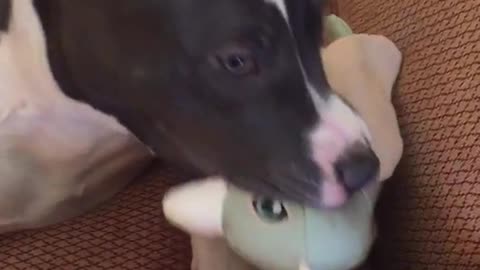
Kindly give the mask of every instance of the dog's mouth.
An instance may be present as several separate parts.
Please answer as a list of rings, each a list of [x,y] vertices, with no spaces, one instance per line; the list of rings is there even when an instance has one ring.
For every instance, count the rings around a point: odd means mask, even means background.
[[[380,163],[378,158],[368,145],[361,144],[350,147],[335,161],[330,163],[320,163],[315,160],[305,160],[296,165],[285,166],[279,165],[274,169],[275,173],[270,174],[268,181],[284,198],[305,204],[315,208],[330,209],[334,209],[342,207],[349,202],[352,196],[362,192],[377,181]]]

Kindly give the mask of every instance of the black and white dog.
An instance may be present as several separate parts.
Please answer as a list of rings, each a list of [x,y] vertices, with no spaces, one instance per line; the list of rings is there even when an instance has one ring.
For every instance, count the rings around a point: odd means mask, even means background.
[[[102,112],[115,117],[161,158],[187,163],[207,174],[220,174],[239,186],[260,193],[293,200],[318,207],[337,207],[343,205],[352,193],[360,190],[375,178],[380,163],[369,145],[369,136],[365,123],[342,98],[333,94],[325,78],[318,50],[322,35],[322,0],[86,0],[34,0],[33,4],[42,26],[44,39],[36,39],[31,42],[44,42],[48,51],[48,65],[63,93],[74,99],[87,103]],[[13,3],[28,2],[32,0],[0,0],[0,47],[3,39],[9,36]],[[24,44],[17,44],[19,49],[25,49]]]

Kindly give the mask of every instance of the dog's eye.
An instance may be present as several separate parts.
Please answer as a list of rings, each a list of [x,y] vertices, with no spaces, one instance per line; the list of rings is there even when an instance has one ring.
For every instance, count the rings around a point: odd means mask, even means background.
[[[258,198],[253,201],[253,206],[256,213],[259,217],[265,221],[272,223],[279,223],[284,221],[288,218],[288,214],[286,209],[282,202],[280,201],[267,198]]]
[[[223,50],[218,53],[216,58],[220,66],[230,73],[236,75],[241,76],[255,74],[257,71],[257,63],[254,57],[250,51],[244,48],[231,47]]]

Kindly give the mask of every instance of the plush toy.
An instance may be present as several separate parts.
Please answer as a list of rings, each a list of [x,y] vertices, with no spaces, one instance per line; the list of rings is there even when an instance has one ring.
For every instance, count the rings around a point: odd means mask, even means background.
[[[360,193],[356,194],[343,209],[329,210],[312,209],[292,202],[277,201],[273,199],[254,195],[229,184],[219,177],[214,177],[176,187],[166,194],[163,202],[164,212],[170,222],[192,235],[193,260],[192,270],[245,270],[249,269],[270,270],[350,270],[358,266],[365,260],[374,239],[374,228],[373,213],[376,199],[381,186],[381,181],[391,176],[402,154],[403,146],[394,109],[391,102],[391,91],[400,68],[401,54],[392,42],[381,36],[357,34],[353,35],[347,25],[339,17],[329,16],[326,24],[338,39],[320,51],[329,83],[338,95],[342,96],[364,117],[372,136],[372,147],[379,157],[381,165],[379,180]]]
[[[354,34],[352,30],[345,21],[334,15],[329,15],[324,22],[325,26],[324,25],[325,32],[324,37],[326,40],[326,44],[332,43],[333,42],[346,36]]]

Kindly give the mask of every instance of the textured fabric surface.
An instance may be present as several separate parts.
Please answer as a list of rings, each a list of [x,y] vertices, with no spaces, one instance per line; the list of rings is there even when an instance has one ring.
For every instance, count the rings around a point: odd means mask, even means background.
[[[337,12],[358,31],[383,34],[395,41],[404,53],[404,69],[398,83],[398,92],[395,100],[406,143],[405,157],[396,176],[390,183],[381,204],[380,242],[373,258],[378,270],[480,270],[480,18],[480,0],[402,0],[396,1],[374,0],[339,0]],[[190,261],[189,240],[166,224],[161,214],[159,205],[163,193],[168,186],[188,178],[169,169],[159,168],[148,175],[144,181],[135,184],[96,211],[63,224],[44,230],[0,236],[0,270],[68,269],[171,270],[188,270]]]
[[[117,270],[188,270],[190,265],[190,248],[188,238],[173,229],[165,221],[161,212],[161,202],[162,196],[167,187],[187,177],[164,168],[155,169],[141,181],[136,183],[97,210],[91,213],[63,224],[39,231],[34,231],[0,236],[0,270],[7,270],[104,270],[108,269]]]
[[[480,0],[404,0],[396,1],[374,0],[339,0],[337,12],[358,32],[365,32],[385,35],[397,43],[404,55],[404,66],[398,82],[395,101],[406,145],[404,158],[396,176],[390,182],[384,194],[379,211],[380,221],[380,241],[373,258],[376,269],[403,270],[475,270],[480,269]]]

